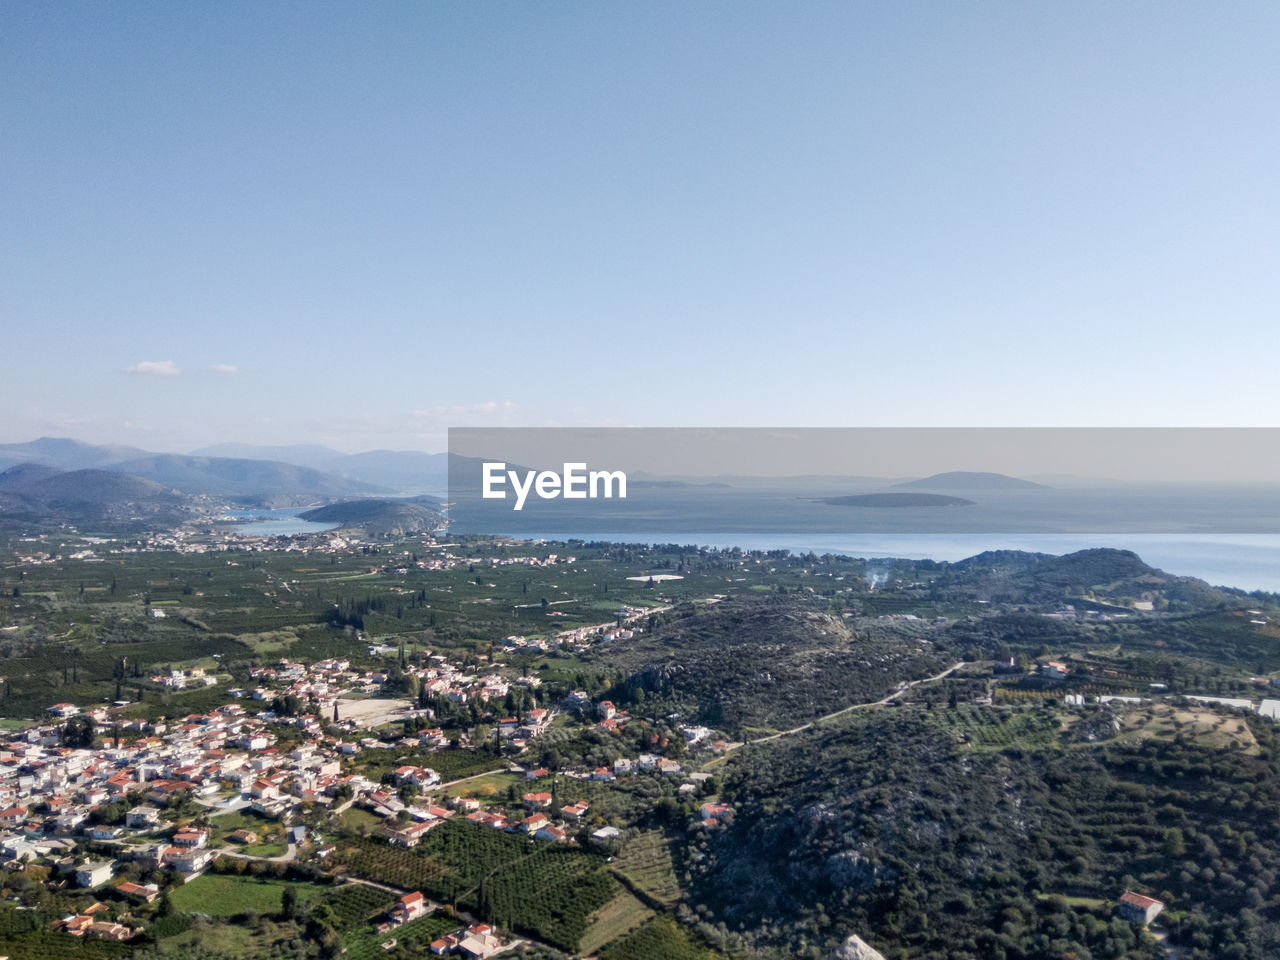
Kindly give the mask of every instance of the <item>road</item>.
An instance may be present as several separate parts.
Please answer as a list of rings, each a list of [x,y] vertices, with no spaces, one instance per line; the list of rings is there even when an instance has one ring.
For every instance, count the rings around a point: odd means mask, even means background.
[[[820,724],[852,712],[887,705],[907,690],[917,686],[938,682],[966,665],[966,661],[959,661],[940,673],[905,684],[878,701],[855,704],[836,711],[799,726],[773,734],[757,738],[741,743],[731,744],[720,757],[705,766],[716,764],[732,751],[744,746],[765,743],[801,733],[811,729]]]
[[[246,860],[279,863],[292,861],[296,858],[297,850],[297,844],[290,842],[285,852],[274,857],[266,857],[248,854],[231,847],[222,847],[215,850],[218,854]]]
[[[587,631],[606,630],[618,626],[618,620],[614,619],[606,622],[592,625],[584,625],[564,630],[555,634],[557,639],[566,638],[579,631]],[[635,623],[652,615],[664,613],[673,609],[673,605],[668,604],[651,608],[647,608],[640,612],[632,614],[622,619],[622,625]]]
[[[473,780],[497,774],[510,772],[510,766],[504,766],[472,775],[452,781],[443,783],[431,788],[433,790],[442,790],[463,783]]]

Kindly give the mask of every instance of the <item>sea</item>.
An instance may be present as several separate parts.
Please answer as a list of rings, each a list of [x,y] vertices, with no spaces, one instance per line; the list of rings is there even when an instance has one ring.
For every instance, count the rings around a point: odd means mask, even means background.
[[[266,537],[321,533],[339,527],[337,523],[318,523],[300,519],[298,515],[310,508],[289,508],[287,509],[262,509],[231,512],[224,515],[223,520],[241,521],[231,528],[236,532],[249,535]]]
[[[1251,591],[1260,590],[1280,594],[1280,533],[1202,532],[1156,533],[1035,533],[806,532],[700,532],[637,529],[635,523],[623,523],[613,532],[598,528],[590,532],[538,531],[526,523],[508,524],[485,522],[484,532],[533,540],[561,541],[571,539],[633,543],[679,543],[719,549],[788,550],[794,553],[842,554],[854,557],[924,559],[954,562],[987,550],[1011,549],[1059,555],[1096,547],[1133,550],[1147,563],[1171,574],[1197,577],[1215,585]],[[247,510],[227,514],[224,518],[241,521],[232,528],[239,533],[264,536],[322,533],[339,525],[304,521],[297,517],[305,508]],[[681,527],[689,527],[687,514]]]
[[[807,488],[761,489],[744,484],[722,488],[637,488],[624,500],[529,500],[518,513],[505,501],[452,497],[453,532],[493,532],[524,538],[691,544],[711,547],[843,554],[856,557],[931,559],[954,562],[986,550],[1011,549],[1059,555],[1099,546],[1132,550],[1149,564],[1175,575],[1197,576],[1213,585],[1280,593],[1280,485],[1162,484],[1055,489],[971,491],[959,494],[973,503],[960,506],[881,509],[832,505],[819,497],[849,493],[820,478],[807,481]]]

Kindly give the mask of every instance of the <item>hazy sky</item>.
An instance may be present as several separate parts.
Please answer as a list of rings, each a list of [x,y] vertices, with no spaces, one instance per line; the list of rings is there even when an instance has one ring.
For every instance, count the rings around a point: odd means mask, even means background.
[[[892,425],[1280,425],[1280,269],[1280,5],[1272,3],[899,2],[769,3],[7,3],[0,4],[0,393],[3,442],[55,435],[179,450],[225,440],[442,450],[448,425],[863,426]]]

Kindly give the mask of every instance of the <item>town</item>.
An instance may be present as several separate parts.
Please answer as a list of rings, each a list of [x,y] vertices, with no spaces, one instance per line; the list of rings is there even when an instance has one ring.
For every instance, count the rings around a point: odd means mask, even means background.
[[[0,705],[11,719],[0,743],[0,847],[12,927],[5,950],[161,952],[199,945],[227,958],[266,956],[244,937],[314,956],[718,957],[770,951],[769,934],[719,930],[694,908],[722,911],[718,878],[752,848],[742,831],[809,830],[810,801],[778,803],[801,784],[820,784],[856,756],[849,773],[892,766],[900,744],[955,752],[946,770],[1023,756],[1026,763],[1200,744],[1249,764],[1272,735],[1280,664],[1209,662],[1182,618],[1246,646],[1274,629],[1275,605],[1212,593],[1208,614],[1180,596],[1191,588],[1111,555],[1082,558],[1081,585],[1098,587],[1092,564],[1133,567],[1132,585],[1107,568],[1109,588],[1012,601],[993,596],[985,579],[927,562],[900,561],[885,576],[850,558],[625,545],[321,533],[265,538],[185,528],[174,536],[127,540],[65,532],[16,543],[2,599],[6,650]],[[1186,933],[1193,887],[1108,868],[1087,884],[1049,881],[1027,918],[1120,919],[1132,951],[1161,950]],[[863,916],[850,929],[803,921],[853,950],[890,940],[890,930]],[[876,788],[851,787],[822,801],[826,810],[870,802]],[[887,814],[875,805],[855,807],[861,823]],[[1182,827],[1169,849],[1194,842]]]

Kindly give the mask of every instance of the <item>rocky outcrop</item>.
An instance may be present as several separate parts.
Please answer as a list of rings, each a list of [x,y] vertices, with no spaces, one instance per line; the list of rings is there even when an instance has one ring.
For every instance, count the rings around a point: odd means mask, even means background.
[[[882,954],[870,946],[857,935],[850,935],[834,954],[832,960],[885,960]]]

